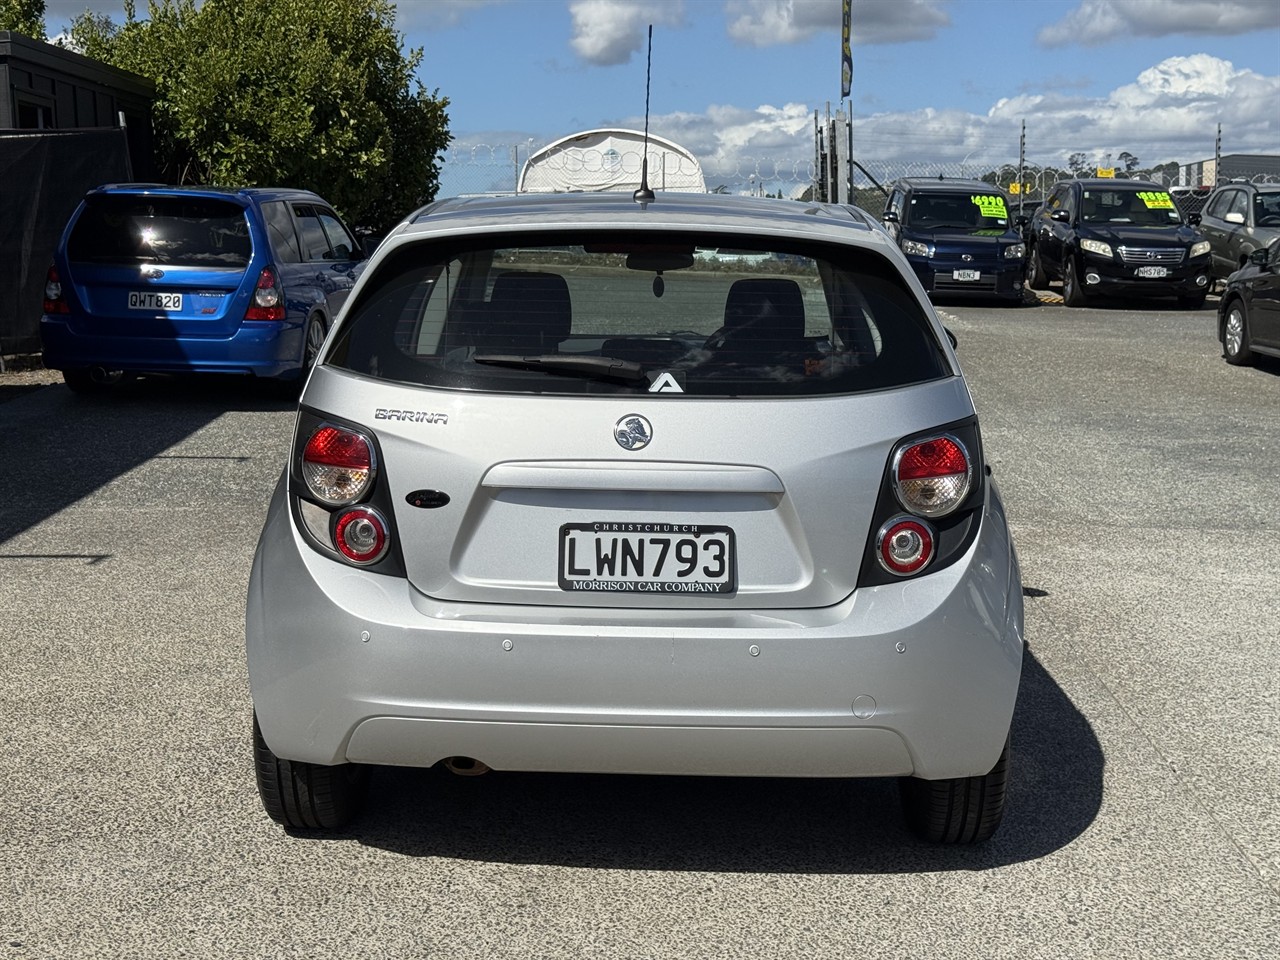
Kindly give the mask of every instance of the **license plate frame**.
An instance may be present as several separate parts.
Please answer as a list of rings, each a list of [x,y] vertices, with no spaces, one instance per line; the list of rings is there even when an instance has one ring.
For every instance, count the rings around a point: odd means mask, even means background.
[[[1167,267],[1155,265],[1138,266],[1135,271],[1135,276],[1144,279],[1163,279],[1169,277],[1169,270]]]
[[[129,291],[127,297],[127,309],[152,312],[173,312],[182,310],[184,297],[183,293],[176,293],[153,291]]]
[[[563,591],[574,593],[611,593],[656,594],[666,596],[727,596],[737,592],[736,537],[733,528],[723,525],[693,523],[597,521],[561,524],[558,534],[558,584]],[[681,545],[682,541],[694,544],[692,549]],[[688,568],[684,576],[678,575],[683,568]],[[600,545],[607,540],[604,554]]]
[[[960,282],[971,282],[980,281],[981,277],[981,271],[972,269],[955,269],[952,273],[952,280]]]

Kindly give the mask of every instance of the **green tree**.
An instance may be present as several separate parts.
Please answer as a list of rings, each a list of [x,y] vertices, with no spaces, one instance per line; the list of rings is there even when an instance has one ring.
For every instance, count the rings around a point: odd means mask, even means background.
[[[436,195],[439,187],[439,155],[449,144],[447,99],[425,89],[413,76],[423,57],[420,49],[402,52],[402,35],[395,30],[395,7],[387,0],[204,0],[148,0],[148,19],[138,19],[134,2],[126,0],[123,25],[86,13],[72,23],[71,44],[84,53],[153,80],[157,90],[154,121],[158,168],[169,182],[252,186],[285,185],[312,189],[326,197],[352,222],[381,231]]]
[[[46,36],[44,22],[46,7],[45,0],[0,0],[0,30],[12,31],[33,38],[43,40]]]
[[[1125,172],[1131,174],[1135,171],[1139,164],[1139,159],[1127,151],[1122,151],[1118,157],[1119,162],[1123,165]]]
[[[1084,176],[1090,171],[1091,167],[1087,154],[1082,152],[1078,152],[1070,155],[1067,162],[1073,176],[1080,177]]]

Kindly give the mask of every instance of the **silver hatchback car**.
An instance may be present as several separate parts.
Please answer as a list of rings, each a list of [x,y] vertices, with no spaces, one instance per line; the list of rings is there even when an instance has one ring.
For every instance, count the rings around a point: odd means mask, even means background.
[[[258,787],[268,815],[291,828],[338,828],[357,814],[366,798],[368,765],[446,766],[455,772],[514,771],[736,776],[900,778],[907,824],[924,839],[955,844],[987,839],[1000,823],[1009,771],[1009,738],[1024,649],[1021,578],[1002,503],[984,460],[977,414],[950,342],[906,260],[875,220],[856,208],[724,196],[592,194],[441,201],[416,212],[383,241],[352,293],[302,394],[292,449],[261,534],[247,598],[247,645]]]

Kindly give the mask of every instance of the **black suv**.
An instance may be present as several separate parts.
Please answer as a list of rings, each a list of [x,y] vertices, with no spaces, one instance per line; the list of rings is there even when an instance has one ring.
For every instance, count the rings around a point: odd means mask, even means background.
[[[976,179],[908,178],[894,182],[882,217],[883,225],[897,242],[930,296],[999,298],[1019,303],[1023,299],[1025,244],[1019,230],[1022,222],[1010,216],[1010,199],[999,187]]]
[[[1077,179],[1060,182],[1032,219],[1027,270],[1027,284],[1034,289],[1047,289],[1050,279],[1062,279],[1065,304],[1079,307],[1095,295],[1147,295],[1176,297],[1181,306],[1194,309],[1202,306],[1211,285],[1209,243],[1195,228],[1199,214],[1182,215],[1166,188],[1146,181],[1111,179]]]

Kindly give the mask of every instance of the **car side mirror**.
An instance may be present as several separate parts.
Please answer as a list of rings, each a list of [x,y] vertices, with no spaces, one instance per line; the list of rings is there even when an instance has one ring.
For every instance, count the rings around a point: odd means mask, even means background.
[[[1051,212],[1050,217],[1054,221],[1066,223],[1070,223],[1070,215],[1067,210],[1059,209]]]
[[[1030,218],[1025,215],[1019,215],[1014,218],[1014,226],[1019,228],[1027,226],[1030,222]]]
[[[1245,224],[1245,218],[1243,214],[1238,212],[1233,212],[1226,213],[1223,219],[1227,222],[1239,225]]]
[[[1249,255],[1248,259],[1251,264],[1261,267],[1267,266],[1269,258],[1269,250],[1265,248],[1252,251]]]
[[[1202,220],[1201,214],[1197,213],[1190,213],[1187,217],[1187,221],[1192,227],[1200,224]]]
[[[881,215],[882,222],[891,223],[899,223],[900,219],[897,213],[893,211],[887,210]]]

